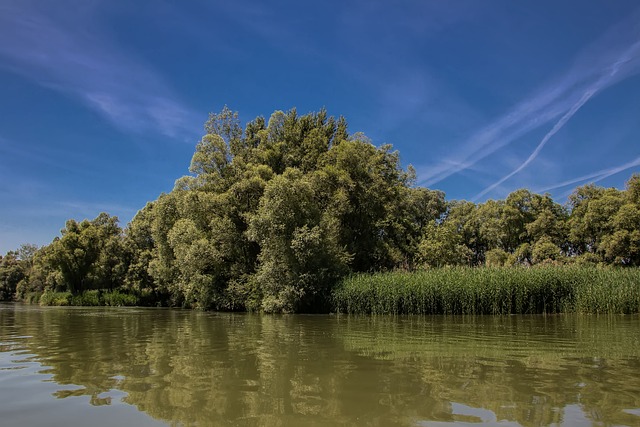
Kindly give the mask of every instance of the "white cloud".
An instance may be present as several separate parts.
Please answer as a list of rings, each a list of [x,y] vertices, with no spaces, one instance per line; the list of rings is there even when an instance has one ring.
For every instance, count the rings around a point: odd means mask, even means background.
[[[607,168],[588,174],[575,178],[557,183],[537,189],[536,192],[546,192],[582,183],[596,183],[611,176],[640,165],[640,156],[632,160],[623,164]]]
[[[474,200],[478,200],[515,175],[519,173],[537,158],[540,152],[549,141],[595,94],[621,79],[617,76],[622,72],[628,74],[639,71],[637,58],[640,58],[640,40],[634,43],[617,58],[614,63],[602,70],[603,73],[598,80],[585,90],[581,98],[558,120],[550,131],[546,133],[534,150],[525,161],[512,171],[484,189],[474,197]],[[632,61],[635,57],[636,61]]]
[[[521,102],[508,112],[474,133],[456,149],[456,153],[433,165],[421,165],[418,170],[425,171],[420,174],[420,184],[430,186],[442,181],[448,177],[470,168],[482,160],[544,125],[555,120],[554,126],[547,133],[527,159],[511,172],[487,187],[474,198],[477,199],[487,194],[521,171],[533,161],[548,142],[573,116],[579,109],[597,93],[616,83],[640,72],[640,28],[637,24],[640,15],[639,10],[614,27],[575,58],[573,66],[561,77]]]
[[[126,131],[141,132],[152,131],[172,137],[197,130],[195,115],[173,92],[157,71],[132,55],[101,30],[101,17],[95,6],[96,2],[89,2],[81,7],[63,1],[56,3],[57,8],[66,10],[64,15],[46,10],[47,4],[25,1],[7,2],[0,9],[0,66],[35,82],[40,85],[72,96],[103,116],[115,126]]]

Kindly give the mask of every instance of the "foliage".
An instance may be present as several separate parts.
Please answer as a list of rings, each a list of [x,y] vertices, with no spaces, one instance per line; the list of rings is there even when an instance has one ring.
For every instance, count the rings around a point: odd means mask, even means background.
[[[73,294],[77,294],[87,289],[112,289],[118,286],[124,279],[126,257],[123,252],[122,239],[122,232],[117,223],[117,217],[110,217],[107,213],[102,213],[92,221],[85,220],[79,223],[74,220],[68,220],[65,227],[61,232],[62,237],[54,240],[45,263],[60,274],[60,285]]]
[[[132,289],[147,289],[168,295],[168,304],[222,310],[255,310],[275,312],[312,311],[323,309],[332,286],[348,271],[362,271],[411,265],[415,262],[416,250],[426,225],[441,215],[445,207],[444,194],[410,187],[414,174],[401,168],[398,154],[388,146],[376,147],[362,134],[348,135],[345,119],[328,117],[325,111],[299,116],[296,110],[273,113],[268,121],[260,117],[249,123],[242,132],[236,114],[225,108],[220,114],[212,114],[204,127],[207,133],[197,145],[191,164],[192,175],[179,179],[172,193],[165,194],[138,213],[126,231],[126,241],[131,250],[132,261],[127,271],[126,284]]]
[[[23,244],[15,251],[9,251],[4,257],[0,256],[0,301],[7,301],[15,299],[21,289],[25,287],[30,278],[34,273],[34,259],[38,251],[38,246],[31,244]]]
[[[352,314],[463,314],[467,315],[488,314],[498,315],[573,312],[585,313],[614,314],[640,313],[640,269],[544,266],[531,268],[475,268],[463,267],[436,269],[410,273],[406,272],[394,272],[352,275],[336,287],[333,294],[334,308],[337,312]]]
[[[499,267],[503,266],[508,265],[509,261],[509,254],[505,251],[499,248],[495,248],[487,251],[485,255],[486,261],[486,265],[490,267]]]
[[[553,243],[550,237],[543,235],[533,246],[531,253],[531,257],[533,262],[537,264],[550,261],[554,261],[559,259],[561,255],[560,250],[557,245]]]
[[[73,295],[70,291],[58,292],[47,290],[39,297],[39,304],[43,306],[110,306],[114,307],[127,306],[133,306],[137,305],[138,300],[135,295],[124,293],[117,290],[103,292],[98,290],[89,290]]]
[[[70,306],[73,300],[73,295],[70,291],[58,292],[46,290],[39,299],[39,304],[43,306]]]
[[[418,258],[425,266],[436,267],[463,265],[470,265],[473,254],[472,250],[463,244],[462,235],[457,232],[452,223],[448,221],[446,224],[437,225],[434,223],[427,226],[424,231],[425,236],[420,243],[418,249]]]
[[[21,263],[16,252],[10,251],[4,257],[0,257],[0,301],[5,301],[12,300],[14,297],[18,283],[25,278],[25,268],[22,262]]]
[[[135,295],[123,293],[116,290],[108,291],[101,294],[99,299],[100,305],[110,306],[114,307],[127,306],[133,306],[137,305],[138,301]]]
[[[219,113],[211,114],[204,127],[205,133],[196,145],[189,169],[191,174],[178,179],[172,191],[145,205],[122,231],[117,218],[101,212],[94,220],[69,220],[58,238],[45,247],[24,246],[0,259],[0,299],[36,300],[40,294],[46,304],[60,292],[70,292],[69,304],[124,304],[137,303],[219,310],[251,310],[269,312],[309,312],[330,310],[332,289],[345,276],[355,273],[447,267],[509,266],[514,267],[553,264],[640,266],[640,175],[632,176],[625,190],[605,189],[591,184],[577,188],[563,207],[550,198],[521,188],[505,198],[477,204],[463,201],[446,201],[444,193],[416,186],[413,167],[402,168],[399,155],[390,145],[375,146],[363,133],[349,133],[346,119],[330,117],[325,110],[300,116],[296,110],[274,112],[268,119],[257,117],[242,128],[237,114],[226,107]]]

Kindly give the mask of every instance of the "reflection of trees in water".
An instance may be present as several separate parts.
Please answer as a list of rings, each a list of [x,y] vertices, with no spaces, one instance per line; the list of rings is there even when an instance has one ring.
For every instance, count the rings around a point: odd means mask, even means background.
[[[439,404],[424,406],[429,410],[419,415],[421,419],[450,422],[465,420],[454,415],[450,403],[457,402],[473,407],[491,410],[498,420],[515,421],[521,425],[548,425],[562,422],[565,408],[577,404],[591,421],[604,424],[635,425],[639,419],[623,410],[640,407],[640,397],[637,392],[640,388],[640,349],[637,336],[637,317],[585,317],[575,316],[494,317],[488,316],[473,318],[374,318],[357,318],[353,325],[348,325],[342,336],[347,349],[372,357],[388,360],[401,371],[417,370],[422,382],[430,386],[429,394]]]
[[[420,420],[449,422],[475,419],[454,414],[453,402],[492,411],[498,418],[526,425],[545,425],[562,422],[563,408],[578,404],[592,421],[607,424],[635,424],[639,418],[622,410],[640,408],[639,347],[629,318],[540,317],[480,318],[404,318],[229,315],[167,310],[17,309],[12,313],[22,335],[30,335],[29,348],[59,385],[77,385],[79,389],[59,391],[56,396],[90,395],[92,404],[109,404],[113,389],[127,392],[124,400],[155,418],[182,425],[408,425]]]

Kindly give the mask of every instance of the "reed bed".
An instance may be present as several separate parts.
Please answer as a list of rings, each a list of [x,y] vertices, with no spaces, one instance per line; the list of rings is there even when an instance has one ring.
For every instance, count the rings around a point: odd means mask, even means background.
[[[640,313],[640,268],[607,268],[572,266],[547,266],[530,268],[448,268],[411,272],[394,272],[352,275],[341,282],[334,290],[332,297],[335,312],[357,314],[408,314],[429,315],[434,314],[493,315],[557,313],[614,314]]]

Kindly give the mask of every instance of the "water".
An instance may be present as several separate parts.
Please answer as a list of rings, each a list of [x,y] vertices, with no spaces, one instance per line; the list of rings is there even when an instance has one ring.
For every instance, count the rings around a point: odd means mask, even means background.
[[[517,426],[640,425],[640,316],[596,317],[590,316],[430,317],[265,316],[244,314],[223,314],[155,309],[50,308],[0,304],[0,425],[9,426],[137,425],[260,426],[444,426],[462,425]]]

